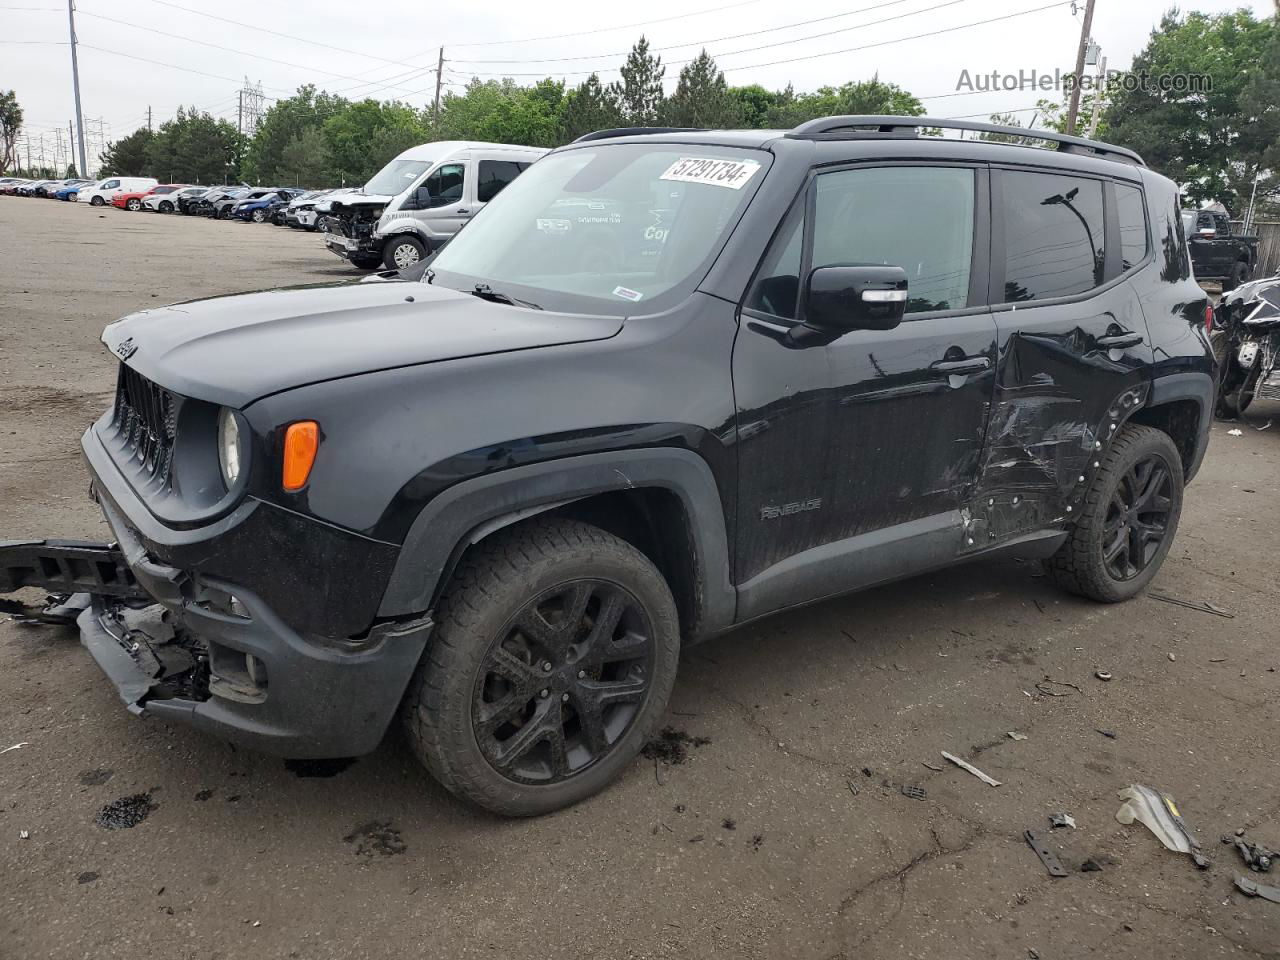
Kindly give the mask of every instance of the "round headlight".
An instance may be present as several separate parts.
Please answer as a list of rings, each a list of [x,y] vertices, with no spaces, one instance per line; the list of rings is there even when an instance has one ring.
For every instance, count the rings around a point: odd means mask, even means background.
[[[236,416],[231,410],[225,408],[220,411],[218,426],[218,444],[219,462],[225,485],[230,489],[235,486],[241,474],[242,456],[239,426]]]

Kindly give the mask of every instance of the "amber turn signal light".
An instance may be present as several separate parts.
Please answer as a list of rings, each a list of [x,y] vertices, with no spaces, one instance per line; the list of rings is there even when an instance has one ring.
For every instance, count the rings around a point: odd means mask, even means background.
[[[282,478],[283,490],[291,492],[301,490],[306,484],[313,465],[318,446],[319,436],[318,424],[314,421],[300,421],[292,424],[288,427],[285,434]]]

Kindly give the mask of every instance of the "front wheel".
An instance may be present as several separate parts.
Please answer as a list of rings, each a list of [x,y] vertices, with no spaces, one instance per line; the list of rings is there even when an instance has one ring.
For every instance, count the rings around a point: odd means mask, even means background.
[[[387,269],[394,270],[400,270],[412,266],[425,258],[427,252],[424,244],[415,238],[408,236],[400,236],[394,238],[386,244],[383,260]]]
[[[464,558],[439,607],[438,625],[429,651],[410,684],[404,712],[411,743],[422,762],[451,792],[489,811],[510,816],[535,816],[573,804],[599,791],[621,773],[656,730],[675,680],[680,643],[676,609],[669,587],[651,560],[630,544],[589,524],[566,520],[540,520],[495,535]]]
[[[1135,596],[1149,584],[1166,558],[1176,532],[1182,504],[1184,480],[1181,457],[1170,436],[1156,428],[1130,424],[1121,429],[1096,472],[1069,537],[1048,564],[1051,575],[1066,590],[1102,602],[1118,602]]]
[[[262,223],[266,218],[266,212],[260,208],[256,210],[252,211],[251,218],[254,223]]]
[[[1248,265],[1242,261],[1237,261],[1232,267],[1229,276],[1223,283],[1222,288],[1224,292],[1233,290],[1248,280],[1250,273]]]

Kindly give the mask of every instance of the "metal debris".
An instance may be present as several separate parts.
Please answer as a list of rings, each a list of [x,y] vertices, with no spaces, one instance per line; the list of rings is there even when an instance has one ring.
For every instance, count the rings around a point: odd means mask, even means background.
[[[908,798],[920,800],[927,800],[927,791],[922,787],[914,785],[902,785],[900,789],[902,795]]]
[[[1061,828],[1070,828],[1074,829],[1077,825],[1074,819],[1070,814],[1064,813],[1056,813],[1049,816],[1050,827],[1054,829]]]
[[[1172,797],[1144,785],[1135,784],[1119,791],[1118,796],[1124,801],[1115,816],[1117,821],[1126,825],[1131,824],[1136,820],[1148,828],[1168,850],[1190,855],[1199,869],[1206,869],[1210,862],[1200,853],[1200,844],[1179,813]]]
[[[965,770],[978,778],[990,786],[997,787],[1001,785],[1001,782],[994,779],[972,765],[956,756],[945,751],[941,751],[941,755],[947,760]]]
[[[1044,695],[1055,697],[1060,697],[1069,696],[1070,694],[1063,692],[1056,692],[1048,688],[1049,685],[1054,685],[1071,688],[1079,693],[1083,694],[1082,688],[1072,682],[1060,681],[1045,675],[1043,680],[1034,685],[1038,691]]]
[[[1250,897],[1261,897],[1275,903],[1280,904],[1280,887],[1261,884],[1247,876],[1237,876],[1234,882],[1238,890]]]
[[[1024,741],[1028,739],[1027,735],[1017,732],[1011,731],[1006,734],[1009,738],[1015,741]]]
[[[1110,672],[1100,671],[1095,671],[1095,677],[1101,681],[1109,681],[1114,677]]]
[[[1270,850],[1260,844],[1250,842],[1243,834],[1242,829],[1233,836],[1223,836],[1221,839],[1224,844],[1230,844],[1234,845],[1249,869],[1258,872],[1269,872],[1277,858],[1280,858],[1280,852]]]
[[[1056,877],[1066,877],[1068,873],[1054,852],[1048,848],[1032,830],[1025,830],[1024,836],[1028,844],[1041,860],[1050,875]]]
[[[1207,613],[1229,619],[1233,619],[1234,615],[1207,602],[1197,603],[1158,593],[1150,592],[1146,595],[1152,599],[1188,608],[1200,612]]]

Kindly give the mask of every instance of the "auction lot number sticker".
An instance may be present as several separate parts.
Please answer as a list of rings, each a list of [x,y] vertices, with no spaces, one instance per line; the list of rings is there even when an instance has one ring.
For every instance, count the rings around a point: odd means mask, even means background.
[[[730,160],[707,158],[685,157],[677,160],[661,175],[660,180],[708,184],[737,190],[746,184],[760,170],[760,164],[752,160]]]

